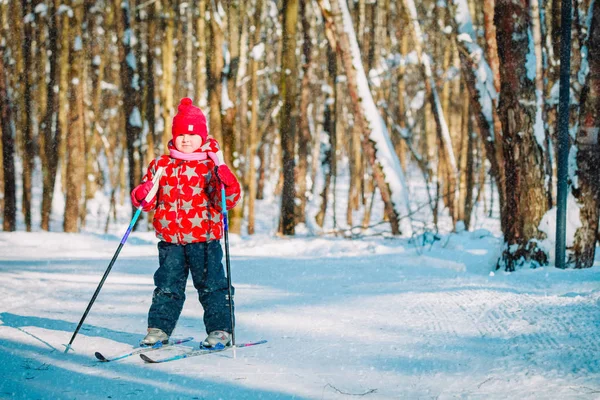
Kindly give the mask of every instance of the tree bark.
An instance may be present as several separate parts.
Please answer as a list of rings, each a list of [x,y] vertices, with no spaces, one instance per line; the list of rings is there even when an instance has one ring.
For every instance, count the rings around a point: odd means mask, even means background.
[[[15,164],[14,157],[15,149],[12,126],[13,120],[10,100],[8,94],[7,87],[6,72],[4,64],[5,54],[5,45],[0,42],[0,126],[2,137],[2,157],[4,194],[3,231],[16,231],[16,205]]]
[[[209,105],[210,109],[209,116],[209,133],[216,139],[219,144],[223,145],[223,140],[221,116],[221,102],[222,90],[228,90],[222,86],[223,56],[223,23],[220,13],[220,0],[212,1],[210,24],[210,47],[207,54],[209,67],[208,70],[207,84],[209,95]]]
[[[295,53],[296,45],[296,28],[298,17],[298,0],[283,0],[283,41],[280,89],[280,95],[283,100],[280,121],[280,128],[282,155],[283,183],[281,206],[280,232],[285,235],[294,235],[296,222],[295,213],[295,199],[296,195],[295,180],[295,159],[296,124],[297,114],[296,110],[297,76],[298,64]]]
[[[172,137],[171,130],[174,105],[174,94],[173,90],[174,84],[173,80],[174,52],[174,42],[175,13],[171,7],[170,2],[163,0],[164,4],[157,3],[159,13],[164,7],[164,21],[163,30],[164,34],[161,52],[162,56],[162,99],[161,103],[162,109],[162,116],[164,129],[162,137],[162,153],[168,153],[168,144]]]
[[[600,1],[596,0],[593,7],[591,24],[588,42],[588,52],[589,72],[582,92],[580,104],[579,127],[576,139],[577,151],[576,155],[577,167],[576,181],[572,183],[572,191],[580,206],[580,216],[581,226],[576,231],[572,257],[568,262],[578,268],[588,268],[594,265],[600,206],[600,156],[600,147],[598,139],[600,128]]]
[[[537,227],[548,208],[546,199],[545,174],[544,166],[546,155],[544,149],[543,140],[536,140],[535,127],[536,115],[535,70],[527,69],[528,49],[533,47],[530,36],[531,23],[528,0],[497,0],[495,11],[495,21],[500,62],[505,67],[500,70],[501,82],[501,93],[499,107],[499,113],[503,130],[503,146],[506,174],[507,202],[506,225],[504,229],[504,249],[497,266],[511,271],[528,260],[534,265],[546,265],[549,257],[535,242],[543,237]]]
[[[298,154],[297,181],[299,203],[297,219],[297,222],[306,222],[307,188],[308,166],[309,147],[312,140],[309,123],[309,105],[311,101],[312,61],[311,25],[309,18],[306,2],[300,1],[300,10],[303,40],[302,48],[303,60],[302,68],[303,74],[301,83],[300,104],[300,123],[299,121],[300,133],[298,139]]]
[[[33,13],[33,9],[31,0],[21,0],[23,24],[22,56],[23,64],[23,69],[21,72],[23,89],[22,94],[21,123],[23,124],[22,133],[23,153],[22,162],[23,166],[22,179],[22,214],[23,212],[26,231],[30,232],[32,228],[31,216],[32,184],[33,166],[35,155],[34,142],[32,126],[33,109],[32,104],[32,49],[34,41],[34,30],[32,21],[27,21],[28,16]]]
[[[116,21],[118,35],[120,42],[119,51],[120,73],[123,107],[123,112],[125,116],[125,131],[127,151],[128,169],[128,177],[129,189],[131,190],[140,183],[142,167],[140,161],[141,154],[140,147],[140,139],[142,127],[141,103],[140,78],[138,71],[138,62],[135,51],[134,45],[136,40],[134,30],[131,25],[131,19],[132,19],[129,0],[115,0],[114,5],[116,10],[120,8],[121,12],[120,16],[121,21]],[[132,205],[132,212],[136,212],[135,211]]]
[[[66,187],[67,191],[64,215],[64,232],[79,232],[78,223],[83,183],[85,177],[83,168],[85,164],[84,141],[85,130],[84,123],[84,104],[82,79],[83,73],[84,54],[81,45],[83,6],[79,5],[73,9],[74,15],[71,19],[71,48],[69,60],[70,67],[69,122],[69,131],[67,137],[67,156]]]
[[[249,90],[251,99],[251,104],[250,108],[251,116],[249,128],[249,141],[248,172],[248,194],[247,198],[248,210],[247,219],[248,217],[248,234],[255,234],[255,202],[257,195],[256,159],[257,153],[259,132],[258,131],[259,108],[258,83],[258,78],[257,73],[259,60],[258,59],[258,54],[254,52],[254,48],[260,44],[261,30],[261,19],[263,4],[262,0],[256,0],[255,4],[253,24],[254,30],[252,36],[250,49],[253,49],[249,62],[250,84]]]
[[[206,0],[200,0],[197,2],[198,12],[196,22],[197,57],[196,60],[196,101],[201,109],[205,109],[207,105],[207,100],[206,65],[207,65],[206,58],[206,20],[205,22],[206,14]]]
[[[50,231],[50,217],[57,171],[60,142],[61,138],[57,115],[59,111],[58,104],[58,100],[54,88],[58,83],[59,78],[58,71],[58,47],[59,31],[57,29],[60,17],[56,11],[60,5],[60,0],[54,0],[50,10],[48,32],[50,57],[49,61],[50,67],[49,79],[47,85],[47,99],[46,114],[44,120],[44,145],[45,161],[42,165],[43,183],[43,187],[41,213],[41,230]]]

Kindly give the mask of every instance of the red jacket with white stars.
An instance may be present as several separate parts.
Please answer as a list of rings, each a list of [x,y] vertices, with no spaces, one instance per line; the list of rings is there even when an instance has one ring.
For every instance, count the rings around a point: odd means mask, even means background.
[[[209,157],[203,160],[186,160],[173,158],[169,155],[162,155],[150,163],[142,182],[151,181],[159,167],[165,168],[159,181],[159,188],[157,194],[142,210],[147,211],[155,209],[153,225],[158,238],[166,242],[180,244],[218,240],[223,236],[221,184],[215,172],[215,162]],[[227,210],[233,208],[241,198],[241,192],[239,181],[234,184],[225,187]],[[208,143],[200,148],[215,153],[219,150],[215,140],[209,139]]]

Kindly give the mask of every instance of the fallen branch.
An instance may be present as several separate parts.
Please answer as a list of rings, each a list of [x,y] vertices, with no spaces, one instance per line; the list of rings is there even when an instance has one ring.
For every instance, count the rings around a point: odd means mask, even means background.
[[[367,391],[363,393],[356,393],[358,394],[344,392],[342,391],[330,384],[326,384],[325,388],[329,387],[336,391],[337,392],[344,395],[357,396],[364,396],[373,393],[377,392],[377,389],[370,389]]]

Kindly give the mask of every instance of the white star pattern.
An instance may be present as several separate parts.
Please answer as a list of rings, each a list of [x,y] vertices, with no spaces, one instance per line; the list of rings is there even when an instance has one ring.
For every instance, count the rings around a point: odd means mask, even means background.
[[[200,218],[196,213],[196,216],[192,218],[189,218],[189,220],[192,224],[192,227],[200,227],[203,220],[204,219]]]
[[[163,186],[163,192],[164,192],[166,196],[170,196],[170,193],[173,188],[173,186],[170,186],[167,182],[167,184]]]
[[[162,218],[158,220],[162,227],[168,229],[168,227],[170,223],[169,219],[168,221],[164,216]]]
[[[185,175],[190,179],[193,177],[197,177],[198,175],[196,172],[195,168],[192,168],[188,166],[186,166],[186,171],[182,174]]]
[[[192,200],[188,201],[183,201],[182,204],[181,209],[187,212],[188,211],[194,208]]]
[[[188,233],[190,234],[186,234],[182,235],[182,241],[185,243],[193,243],[196,239],[192,233]]]
[[[191,195],[195,196],[201,193],[202,192],[202,188],[198,186],[192,186],[193,194]]]

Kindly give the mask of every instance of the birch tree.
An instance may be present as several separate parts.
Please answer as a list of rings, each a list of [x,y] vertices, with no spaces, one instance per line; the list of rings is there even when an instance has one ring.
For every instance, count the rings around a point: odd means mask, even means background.
[[[499,111],[503,133],[503,146],[506,176],[506,225],[504,229],[504,248],[498,266],[510,271],[527,261],[544,266],[548,261],[548,254],[536,244],[544,236],[538,229],[539,223],[548,209],[545,183],[547,178],[544,167],[546,155],[544,148],[544,134],[543,127],[536,123],[537,106],[535,88],[535,55],[531,30],[531,19],[527,0],[497,0],[495,8],[495,20],[500,61],[503,66],[500,70],[501,88]]]
[[[577,268],[588,268],[594,265],[600,207],[600,149],[598,138],[600,127],[600,1],[595,0],[591,11],[588,43],[584,49],[587,53],[587,57],[589,64],[589,71],[582,93],[580,103],[579,128],[576,137],[576,147],[571,149],[572,154],[574,153],[577,168],[571,182],[573,194],[578,202],[581,226],[576,230],[572,256],[569,262]]]

